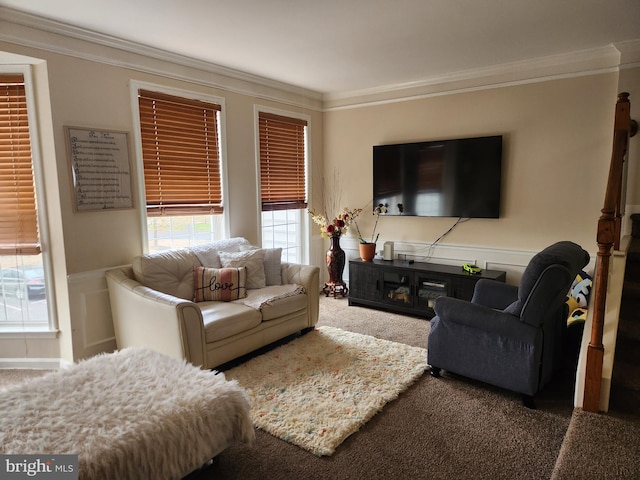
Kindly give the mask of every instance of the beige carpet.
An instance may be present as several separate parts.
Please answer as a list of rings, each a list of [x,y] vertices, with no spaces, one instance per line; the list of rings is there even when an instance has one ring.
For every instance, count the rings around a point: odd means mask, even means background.
[[[2,391],[13,386],[31,379],[40,377],[53,370],[33,369],[0,369],[0,391]]]
[[[251,398],[251,414],[254,425],[281,439],[299,446],[318,456],[331,455],[346,438],[358,430],[390,401],[394,399],[426,371],[426,349],[324,326],[225,372],[228,380],[237,380]]]
[[[404,478],[453,479],[550,479],[572,414],[572,380],[561,376],[553,382],[536,398],[537,410],[523,408],[519,395],[444,373],[440,380],[425,374],[361,428],[358,433],[347,438],[332,455],[319,457],[261,430],[256,431],[256,443],[252,446],[233,446],[221,454],[212,466],[189,480],[228,479],[250,479],[324,480],[328,478],[344,480]],[[418,347],[425,348],[429,329],[429,321],[361,307],[348,307],[348,300],[321,297],[319,326],[332,326]]]
[[[589,471],[593,477],[599,480],[612,479],[640,479],[640,421],[636,418],[626,417],[618,417],[612,414],[599,414],[587,412],[580,409],[575,409],[553,473],[552,480],[568,480],[587,478]]]
[[[572,385],[563,381],[555,382],[537,398],[537,411],[524,408],[519,395],[446,374],[440,380],[424,374],[395,400],[389,403],[356,433],[347,438],[331,456],[318,457],[292,444],[287,443],[261,430],[257,430],[256,443],[253,447],[232,447],[221,454],[212,467],[199,475],[196,479],[306,479],[372,480],[396,478],[441,480],[464,479],[549,479],[572,412]],[[425,348],[429,329],[429,321],[361,307],[348,307],[348,300],[321,297],[319,326],[332,326],[418,347]]]

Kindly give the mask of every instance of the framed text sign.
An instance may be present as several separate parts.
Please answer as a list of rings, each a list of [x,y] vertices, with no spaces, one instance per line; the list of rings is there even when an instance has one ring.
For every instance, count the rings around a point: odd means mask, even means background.
[[[131,169],[129,157],[128,132],[65,126],[68,153],[70,161],[74,196],[74,207],[77,212],[101,210],[133,208]]]

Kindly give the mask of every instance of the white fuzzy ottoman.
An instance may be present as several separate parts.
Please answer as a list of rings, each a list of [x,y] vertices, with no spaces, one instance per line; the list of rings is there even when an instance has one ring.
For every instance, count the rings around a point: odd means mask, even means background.
[[[80,479],[179,479],[198,468],[235,441],[250,443],[256,435],[248,412],[250,408],[246,393],[234,382],[226,381],[223,374],[215,374],[149,350],[127,349],[112,354],[102,355],[78,363],[69,368],[50,373],[0,393],[0,453],[5,454],[78,454]]]

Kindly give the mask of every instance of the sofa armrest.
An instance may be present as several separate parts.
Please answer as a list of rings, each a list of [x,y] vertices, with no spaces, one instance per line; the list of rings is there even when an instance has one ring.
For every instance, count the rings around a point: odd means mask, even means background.
[[[308,326],[311,327],[315,326],[318,320],[319,312],[319,294],[320,290],[319,281],[319,267],[310,265],[305,265],[282,262],[282,280],[283,284],[295,284],[303,286],[305,288],[308,300],[309,323]]]
[[[106,276],[117,344],[118,348],[133,347],[148,348],[178,359],[185,359],[194,364],[200,366],[206,362],[204,329],[202,315],[199,306],[193,302],[162,293],[142,285],[133,279],[133,271],[131,267],[124,267],[106,271]]]

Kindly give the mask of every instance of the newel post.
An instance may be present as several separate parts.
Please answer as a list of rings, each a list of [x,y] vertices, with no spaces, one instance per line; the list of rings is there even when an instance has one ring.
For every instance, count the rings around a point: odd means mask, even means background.
[[[583,402],[583,409],[592,412],[598,412],[600,404],[603,362],[604,356],[603,335],[610,260],[612,248],[619,248],[620,236],[620,207],[622,203],[622,186],[624,157],[627,149],[629,135],[631,126],[629,94],[625,92],[618,95],[615,114],[613,147],[605,198],[602,214],[598,221],[597,236],[598,249],[595,269],[593,311],[590,341],[587,349],[585,384]]]

